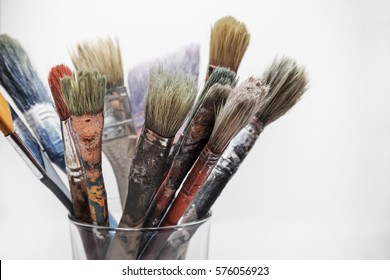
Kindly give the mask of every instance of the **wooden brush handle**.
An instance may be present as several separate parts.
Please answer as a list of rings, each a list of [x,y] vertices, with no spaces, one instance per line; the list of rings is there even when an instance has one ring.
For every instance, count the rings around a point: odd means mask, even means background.
[[[190,204],[192,200],[207,178],[216,164],[220,155],[214,153],[206,146],[195,163],[188,176],[184,182],[182,188],[163,221],[162,226],[176,225]]]

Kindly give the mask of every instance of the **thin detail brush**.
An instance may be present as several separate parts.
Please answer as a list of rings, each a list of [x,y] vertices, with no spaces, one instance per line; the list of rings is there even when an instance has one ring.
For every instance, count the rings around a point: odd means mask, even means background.
[[[84,71],[78,73],[77,78],[64,77],[61,80],[62,91],[64,95],[64,99],[70,113],[70,118],[74,134],[75,134],[79,147],[80,154],[87,178],[88,198],[93,223],[102,226],[108,226],[107,195],[105,189],[101,163],[102,157],[102,138],[104,118],[103,116],[104,98],[106,87],[106,82],[105,77],[96,72]]]
[[[110,38],[104,39],[99,38],[97,41],[78,44],[75,50],[70,52],[71,59],[77,71],[92,69],[96,69],[102,74],[107,76],[107,89],[104,102],[104,114],[105,118],[103,134],[103,151],[107,157],[114,171],[118,186],[122,207],[124,206],[127,195],[128,185],[128,174],[130,166],[131,158],[135,150],[136,140],[136,132],[132,115],[130,102],[124,82],[124,77],[121,53],[118,40],[114,40]]]
[[[163,180],[163,173],[166,161],[173,139],[184,120],[193,103],[196,92],[196,83],[194,78],[189,75],[165,71],[160,68],[151,72],[145,110],[145,124],[139,139],[135,155],[132,161],[129,177],[129,190],[124,211],[119,226],[124,227],[139,228],[143,226],[146,211],[150,201]],[[110,246],[107,258],[112,259],[121,259],[136,258],[138,250],[140,235],[129,238],[116,236]]]
[[[64,158],[64,149],[61,137],[60,124],[52,106],[50,98],[43,84],[32,66],[27,54],[18,41],[3,33],[0,37],[0,85],[2,85],[19,109],[24,115],[29,125],[48,155],[51,161],[57,165],[62,171],[66,172]]]
[[[55,107],[58,115],[61,121],[62,135],[64,146],[64,152],[68,178],[72,199],[73,206],[76,219],[88,223],[92,222],[88,201],[87,184],[85,172],[78,151],[77,152],[78,147],[75,143],[72,134],[73,134],[70,121],[70,114],[67,106],[65,103],[61,86],[60,79],[66,77],[72,77],[72,72],[66,65],[57,65],[51,69],[48,77],[48,81]]]
[[[220,19],[216,22],[211,30],[210,39],[209,61],[208,70],[206,76],[206,82],[211,74],[217,66],[225,67],[236,73],[249,44],[250,39],[250,35],[244,23],[240,22],[231,16],[227,16]]]

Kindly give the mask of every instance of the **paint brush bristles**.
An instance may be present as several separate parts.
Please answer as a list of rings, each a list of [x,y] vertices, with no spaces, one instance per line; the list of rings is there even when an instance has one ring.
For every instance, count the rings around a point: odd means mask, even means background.
[[[52,95],[55,107],[58,115],[61,121],[65,121],[65,120],[69,119],[70,115],[67,105],[65,103],[63,95],[61,86],[60,79],[66,76],[72,77],[72,72],[69,67],[62,64],[57,66],[53,67],[49,73],[48,80],[49,85]]]
[[[75,49],[69,51],[70,57],[77,71],[93,70],[94,69],[106,76],[107,82],[107,89],[118,87],[124,85],[124,78],[123,67],[119,43],[117,39],[107,38],[105,39],[99,38],[95,41],[88,41],[78,44]]]
[[[298,65],[296,61],[288,57],[285,56],[280,58],[276,57],[271,66],[264,72],[263,77],[264,82],[270,86],[270,90],[269,94],[270,102],[256,113],[256,117],[266,126],[277,119],[282,116],[296,104],[307,90],[308,79],[306,71],[304,67],[300,65]]]
[[[236,73],[249,44],[250,39],[250,35],[244,23],[240,22],[231,16],[227,16],[220,19],[216,22],[211,30],[210,40],[209,63],[209,67],[207,77],[209,77],[211,73],[216,66],[220,66],[228,68]]]
[[[139,139],[135,155],[132,161],[129,177],[129,190],[123,215],[119,224],[120,227],[133,227],[137,228],[142,227],[145,219],[145,213],[150,202],[155,192],[162,181],[167,157],[175,134],[182,124],[192,105],[196,94],[196,83],[193,77],[179,73],[169,72],[163,70],[160,68],[151,72],[145,110],[145,123]],[[112,259],[121,259],[136,258],[138,249],[140,234],[129,240],[116,236],[110,246],[107,258]]]
[[[77,78],[64,77],[61,82],[64,99],[68,107],[73,130],[78,140],[80,155],[86,172],[89,202],[92,220],[95,224],[99,225],[108,226],[107,198],[102,171],[101,162],[102,136],[104,119],[103,117],[104,97],[106,89],[106,82],[105,77],[96,72],[78,72]]]

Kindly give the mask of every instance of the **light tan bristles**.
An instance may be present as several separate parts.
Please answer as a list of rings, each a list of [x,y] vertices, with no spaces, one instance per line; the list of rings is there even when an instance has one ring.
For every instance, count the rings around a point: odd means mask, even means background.
[[[60,79],[64,77],[72,77],[72,72],[70,68],[62,64],[54,67],[51,70],[48,77],[48,81],[51,92],[57,113],[60,119],[63,121],[69,118],[70,114],[67,106],[64,100],[64,97],[62,91]]]
[[[220,19],[216,22],[211,30],[210,42],[209,63],[212,67],[220,66],[228,68],[236,73],[249,44],[250,39],[250,35],[244,23],[240,22],[231,16],[227,16]]]
[[[224,105],[228,97],[232,90],[231,86],[228,85],[214,84],[208,91],[205,96],[201,105],[202,106],[208,106],[209,104],[216,105],[216,109],[217,108]]]
[[[77,45],[75,49],[69,51],[71,59],[77,71],[94,70],[99,71],[102,75],[106,75],[107,81],[107,88],[109,89],[125,85],[124,84],[124,79],[123,66],[121,57],[121,53],[118,40],[110,38],[104,39],[100,38],[95,41],[86,41]]]
[[[280,58],[276,57],[271,66],[263,73],[263,80],[270,88],[268,95],[269,102],[256,113],[256,116],[265,126],[274,121],[283,115],[295,105],[306,91],[308,83],[308,79],[306,71],[304,67],[297,64],[296,61],[288,57],[284,57]]]
[[[64,99],[71,115],[80,116],[86,114],[96,115],[103,112],[104,106],[104,98],[106,90],[106,77],[95,71],[82,71],[78,73],[77,77],[65,77],[61,79],[62,90],[64,95]]]
[[[186,117],[194,102],[197,90],[197,85],[193,76],[180,73],[164,71],[162,68],[158,68],[151,71],[145,105],[145,126],[160,135],[166,138],[174,137]]]
[[[246,126],[249,121],[267,100],[265,99],[268,88],[262,83],[261,79],[252,77],[245,81],[239,86],[233,90],[227,99],[225,104],[217,114],[214,128],[207,145],[212,148],[214,152],[218,153],[222,152],[227,145],[231,140],[242,128]]]

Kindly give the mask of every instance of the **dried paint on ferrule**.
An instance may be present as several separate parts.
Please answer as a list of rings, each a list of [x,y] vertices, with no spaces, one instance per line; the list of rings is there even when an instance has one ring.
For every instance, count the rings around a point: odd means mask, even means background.
[[[212,73],[217,66],[210,64],[209,63],[208,68],[206,74],[205,82],[206,80],[206,83],[209,79]]]

